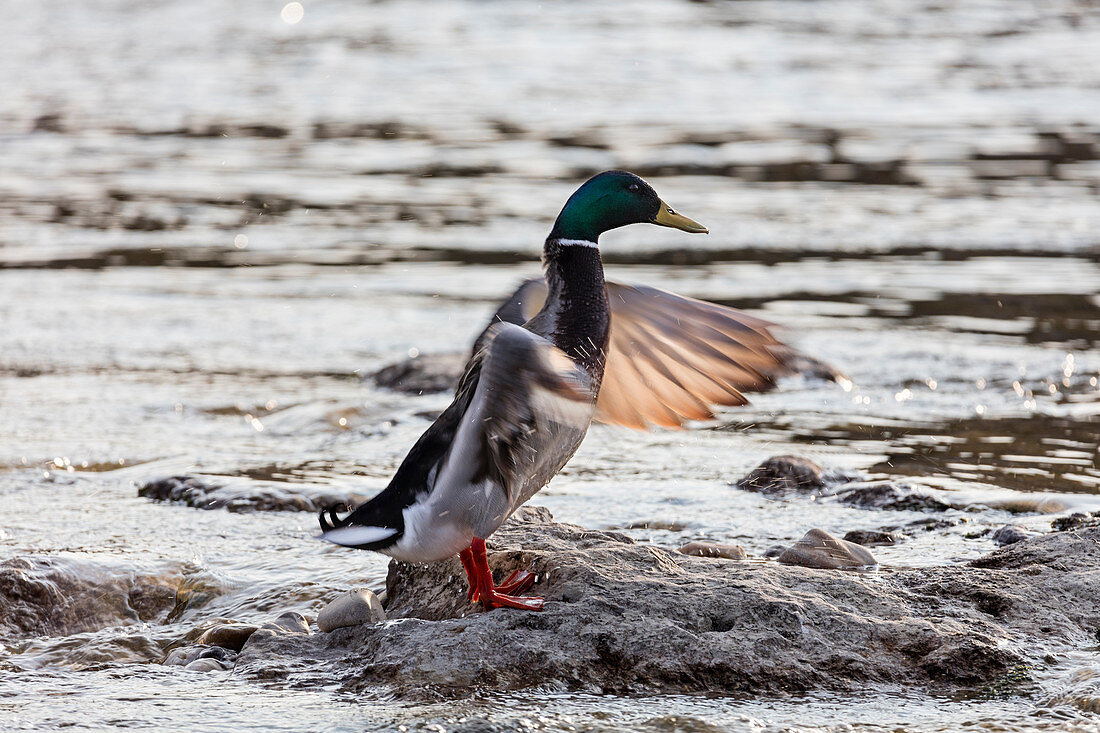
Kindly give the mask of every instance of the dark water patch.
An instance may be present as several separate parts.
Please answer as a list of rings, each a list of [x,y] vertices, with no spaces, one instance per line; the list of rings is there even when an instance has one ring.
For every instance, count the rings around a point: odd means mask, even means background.
[[[314,123],[312,127],[312,137],[316,140],[349,139],[397,140],[401,139],[410,140],[430,139],[430,135],[426,130],[412,126],[396,119],[372,122],[324,121]]]
[[[209,138],[246,138],[281,139],[290,136],[293,132],[287,127],[268,122],[240,123],[218,122],[205,122],[180,127],[145,129],[127,126],[116,126],[113,131],[117,134],[144,137],[160,137]]]
[[[870,473],[894,476],[949,478],[965,482],[979,482],[1019,491],[1100,494],[1100,417],[1074,418],[1035,414],[1027,417],[977,418],[930,422],[837,423],[808,429],[788,422],[754,425],[756,431],[775,431],[794,443],[840,445],[882,454],[886,457],[867,469]]]
[[[885,186],[920,186],[923,182],[909,171],[906,162],[901,160],[875,161],[851,161],[823,162],[807,160],[791,160],[768,163],[741,164],[737,163],[709,164],[697,162],[642,162],[630,166],[632,171],[643,177],[704,176],[725,177],[760,183],[803,183],[807,182],[859,184]],[[581,180],[597,173],[603,168],[581,167],[573,170],[573,177]]]
[[[963,316],[1000,321],[1014,321],[1024,326],[1020,333],[1028,343],[1061,343],[1081,348],[1088,348],[1100,342],[1100,298],[1094,295],[1050,293],[945,293],[935,300],[914,300],[909,302],[910,318],[935,318],[945,316]],[[951,325],[953,330],[973,332],[990,332],[972,323]]]

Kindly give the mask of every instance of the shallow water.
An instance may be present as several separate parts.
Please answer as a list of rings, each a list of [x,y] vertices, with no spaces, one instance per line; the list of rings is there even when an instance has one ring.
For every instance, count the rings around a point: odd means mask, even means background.
[[[875,551],[882,568],[959,562],[994,549],[986,531],[1012,521],[1043,532],[1054,515],[1100,507],[1100,126],[1099,11],[1088,3],[786,2],[684,2],[511,4],[470,1],[308,4],[300,24],[280,21],[281,3],[58,2],[34,3],[7,18],[0,58],[6,80],[0,119],[0,558],[57,554],[86,575],[153,577],[178,597],[169,624],[136,624],[125,618],[74,634],[0,640],[0,727],[116,726],[260,729],[629,730],[1051,730],[1100,728],[1095,650],[1069,650],[1022,695],[946,700],[898,689],[789,698],[615,697],[544,691],[434,705],[393,702],[384,692],[352,700],[324,688],[285,689],[155,664],[189,630],[218,617],[259,623],[289,609],[311,614],[344,587],[383,584],[383,558],[317,544],[311,513],[231,513],[149,503],[135,489],[147,480],[188,472],[227,481],[379,490],[446,395],[407,396],[378,389],[360,377],[410,354],[464,350],[505,292],[536,270],[540,243],[563,199],[589,172],[621,165],[645,174],[672,204],[712,228],[707,238],[634,226],[605,236],[609,278],[647,283],[750,310],[783,325],[785,339],[845,370],[854,388],[797,379],[691,431],[636,433],[597,425],[573,462],[537,499],[560,518],[673,547],[692,538],[739,542],[753,555],[817,526],[834,533],[909,524],[929,515],[854,509],[824,498],[765,498],[729,486],[762,459],[781,452],[807,455],[829,466],[911,483],[948,501],[954,524]]]

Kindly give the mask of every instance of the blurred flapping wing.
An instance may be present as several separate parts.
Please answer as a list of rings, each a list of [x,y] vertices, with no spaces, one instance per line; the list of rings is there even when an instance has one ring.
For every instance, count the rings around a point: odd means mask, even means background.
[[[769,389],[778,377],[790,372],[784,361],[790,350],[769,333],[771,323],[736,310],[646,286],[630,286],[609,282],[607,288],[611,315],[611,333],[604,377],[598,401],[596,420],[643,430],[653,424],[678,429],[685,421],[713,419],[713,406],[747,404],[743,392]]]

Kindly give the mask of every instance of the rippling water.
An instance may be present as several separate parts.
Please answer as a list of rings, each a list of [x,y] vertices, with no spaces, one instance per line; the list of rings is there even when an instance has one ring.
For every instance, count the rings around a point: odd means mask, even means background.
[[[672,546],[693,538],[738,542],[755,555],[816,525],[834,533],[921,520],[921,512],[878,512],[742,493],[728,485],[768,455],[797,452],[831,466],[913,483],[951,502],[957,524],[875,552],[883,567],[952,563],[992,550],[986,531],[1010,521],[1045,531],[1053,514],[1100,507],[1100,125],[1100,12],[1093,3],[783,2],[500,3],[468,0],[308,3],[301,23],[284,23],[281,2],[56,1],[29,4],[5,15],[0,155],[0,560],[57,555],[84,577],[140,577],[177,597],[168,623],[137,623],[123,613],[81,633],[0,639],[0,727],[187,727],[193,729],[395,728],[704,731],[720,729],[994,730],[1096,728],[1096,660],[1087,650],[1065,656],[1028,696],[946,700],[898,690],[791,698],[614,698],[543,691],[436,706],[342,697],[326,689],[284,689],[154,664],[191,629],[217,617],[260,622],[289,609],[311,614],[345,587],[383,583],[384,559],[315,543],[312,514],[205,512],[138,499],[137,484],[184,472],[226,481],[378,491],[446,395],[409,396],[378,389],[361,377],[408,354],[464,350],[503,294],[537,269],[540,244],[563,200],[586,175],[613,166],[643,173],[672,204],[712,229],[706,239],[636,226],[605,236],[608,274],[751,310],[784,326],[785,339],[847,371],[855,388],[797,379],[693,431],[637,433],[597,426],[572,464],[537,498],[560,518]]]

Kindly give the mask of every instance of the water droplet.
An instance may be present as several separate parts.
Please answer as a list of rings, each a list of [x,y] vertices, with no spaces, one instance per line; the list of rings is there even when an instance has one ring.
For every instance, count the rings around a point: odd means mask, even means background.
[[[237,234],[234,238],[233,242],[235,248],[240,249],[244,249],[248,247],[249,241],[247,236],[243,234]]]

